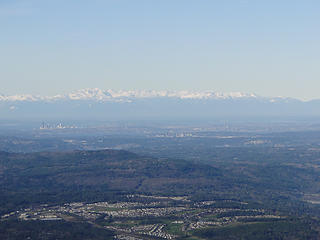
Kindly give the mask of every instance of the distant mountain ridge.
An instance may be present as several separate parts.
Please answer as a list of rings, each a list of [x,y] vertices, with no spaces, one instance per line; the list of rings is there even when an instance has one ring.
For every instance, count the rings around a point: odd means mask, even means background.
[[[253,117],[272,119],[274,117],[286,118],[299,117],[320,117],[320,100],[304,101],[292,98],[280,97],[263,97],[255,94],[235,92],[231,93],[221,93],[213,91],[179,91],[131,90],[103,90],[96,88],[91,89],[84,89],[72,92],[64,95],[46,96],[32,95],[28,94],[24,95],[14,95],[10,96],[0,95],[0,120],[25,120],[30,119],[43,121],[52,120],[78,120],[82,121],[95,120],[123,120],[128,121],[135,120],[203,120],[241,118],[250,119]]]
[[[32,102],[39,101],[46,101],[69,100],[82,100],[105,101],[127,101],[136,99],[153,98],[165,98],[188,99],[237,99],[244,98],[261,99],[273,101],[282,100],[293,100],[290,98],[277,97],[275,98],[269,98],[261,97],[253,93],[249,93],[235,92],[225,93],[217,92],[209,90],[203,91],[197,91],[181,90],[183,91],[165,90],[160,91],[152,90],[103,90],[96,88],[88,88],[71,92],[71,93],[63,95],[45,96],[27,94],[17,95],[10,95],[8,96],[0,94],[0,101],[28,101]]]

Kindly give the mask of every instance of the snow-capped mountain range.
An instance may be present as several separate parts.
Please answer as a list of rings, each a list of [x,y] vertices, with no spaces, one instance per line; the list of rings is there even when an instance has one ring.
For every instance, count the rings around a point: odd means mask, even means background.
[[[320,100],[307,101],[303,101],[291,98],[279,97],[272,98],[259,96],[255,94],[250,94],[237,92],[229,93],[220,93],[213,91],[166,91],[144,90],[131,90],[127,91],[123,90],[101,90],[97,88],[91,89],[84,89],[72,92],[68,94],[51,96],[25,95],[16,95],[8,96],[0,94],[0,119],[49,119],[106,120],[157,120],[161,119],[166,120],[170,119],[181,120],[194,119],[243,118],[261,117],[262,119],[266,118],[281,117],[287,118],[305,116],[320,117]]]
[[[0,101],[9,101],[13,102],[18,101],[27,101],[31,102],[42,101],[74,100],[82,100],[105,101],[131,101],[135,99],[158,98],[165,98],[188,99],[235,99],[246,98],[265,99],[267,98],[260,97],[255,94],[249,93],[234,92],[228,93],[221,93],[213,91],[173,91],[137,90],[127,90],[129,91],[121,90],[116,91],[114,90],[103,90],[96,88],[90,89],[83,89],[76,91],[63,95],[45,96],[25,94],[21,95],[12,95],[8,96],[0,94]],[[284,100],[284,99],[288,100],[290,98],[284,98],[278,97],[268,99],[272,102],[280,99]]]

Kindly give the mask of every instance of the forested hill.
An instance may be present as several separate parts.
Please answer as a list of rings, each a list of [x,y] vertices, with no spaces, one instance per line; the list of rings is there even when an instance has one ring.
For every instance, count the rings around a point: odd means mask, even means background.
[[[159,159],[139,156],[131,152],[114,150],[102,150],[99,151],[46,152],[21,154],[0,152],[0,156],[1,205],[3,208],[13,206],[25,205],[35,203],[51,203],[75,201],[92,201],[112,198],[116,198],[117,194],[137,192],[149,193],[170,194],[175,195],[193,193],[200,190],[215,186],[221,175],[220,170],[210,166],[191,163],[187,161],[177,160]]]
[[[130,152],[117,150],[101,150],[99,151],[46,152],[34,153],[12,153],[0,152],[0,181],[1,185],[0,196],[0,213],[23,206],[45,203],[61,203],[79,201],[93,201],[116,200],[125,194],[136,193],[164,195],[187,195],[195,199],[236,199],[260,204],[265,207],[270,207],[276,209],[290,209],[290,211],[302,211],[316,214],[315,211],[306,210],[308,205],[302,198],[307,191],[311,193],[318,189],[318,185],[310,184],[318,175],[318,171],[287,163],[246,162],[230,164],[227,167],[213,163],[209,165],[181,160],[145,157]]]

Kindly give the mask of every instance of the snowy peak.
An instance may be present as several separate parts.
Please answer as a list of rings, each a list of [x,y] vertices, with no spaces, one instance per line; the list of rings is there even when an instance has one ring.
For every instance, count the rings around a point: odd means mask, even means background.
[[[92,88],[94,89],[84,89],[76,91],[73,92],[67,95],[68,98],[72,100],[91,100],[89,99],[104,101],[102,100],[110,99],[112,96],[106,91],[101,90],[97,88]]]
[[[16,102],[21,101],[35,102],[40,101],[49,101],[49,102],[62,100],[66,101],[67,100],[75,101],[80,100],[88,100],[101,102],[108,101],[132,101],[136,99],[161,98],[182,99],[195,99],[204,100],[215,99],[219,100],[230,99],[255,99],[266,100],[270,102],[288,101],[293,100],[288,98],[266,98],[260,97],[254,94],[237,92],[225,93],[221,93],[213,91],[178,91],[162,90],[164,91],[148,90],[103,90],[96,88],[88,88],[75,91],[65,95],[46,96],[32,95],[28,94],[22,95],[16,95],[6,96],[0,94],[0,101]]]
[[[158,98],[167,98],[190,99],[217,99],[240,98],[257,98],[256,94],[249,94],[237,92],[229,93],[219,93],[212,91],[170,91],[140,90],[127,90],[129,91],[121,90],[116,91],[114,90],[102,90],[96,88],[92,89],[85,89],[74,92],[68,95],[70,99],[76,100],[85,99],[105,100],[116,99],[123,99]]]
[[[39,96],[35,96],[27,94],[23,95],[12,95],[10,96],[0,95],[0,100],[3,101],[38,101],[43,99],[43,98]]]

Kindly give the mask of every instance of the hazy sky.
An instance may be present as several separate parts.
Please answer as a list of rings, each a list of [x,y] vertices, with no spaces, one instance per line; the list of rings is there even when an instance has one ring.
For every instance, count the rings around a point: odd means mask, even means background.
[[[49,95],[85,88],[97,87],[103,89],[207,90],[252,92],[265,96],[287,96],[305,99],[320,98],[320,1],[316,0],[187,0],[27,0],[0,0],[0,93],[6,94],[25,93]]]

